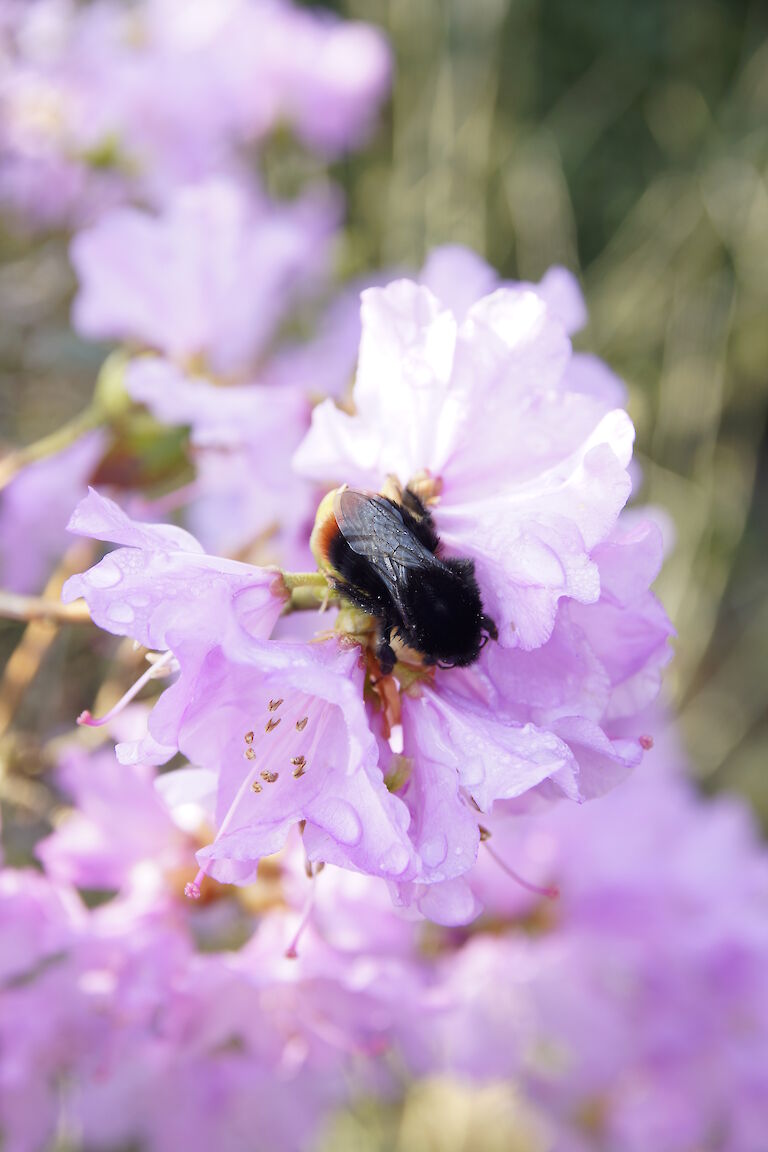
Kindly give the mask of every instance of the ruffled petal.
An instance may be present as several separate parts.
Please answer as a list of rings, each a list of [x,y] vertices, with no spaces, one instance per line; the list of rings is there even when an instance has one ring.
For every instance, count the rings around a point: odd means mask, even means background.
[[[483,811],[488,811],[496,800],[515,798],[571,764],[572,757],[566,745],[555,736],[530,724],[522,725],[500,718],[492,711],[450,693],[424,688],[419,697],[405,699],[403,707],[403,723],[408,749],[413,749],[413,755],[450,768],[455,772],[459,784]]]
[[[249,634],[269,635],[282,609],[283,599],[276,591],[275,573],[232,561],[206,556],[195,539],[181,529],[168,526],[147,526],[131,521],[117,505],[92,491],[77,508],[70,522],[71,530],[127,545],[112,552],[87,572],[70,578],[63,587],[62,597],[66,603],[83,596],[96,623],[114,634],[130,636],[147,647],[159,650],[171,648],[185,636],[195,637],[198,643],[221,638],[228,630],[246,628]]]
[[[468,554],[475,559],[486,609],[498,625],[500,643],[530,649],[544,643],[552,633],[558,602],[564,596],[586,603],[595,602],[600,592],[599,572],[590,555],[592,548],[609,534],[631,490],[626,470],[634,429],[625,413],[617,410],[604,418],[592,434],[571,457],[524,485],[500,490],[495,496],[461,504],[457,492],[447,491],[436,517],[443,540],[458,554]]]

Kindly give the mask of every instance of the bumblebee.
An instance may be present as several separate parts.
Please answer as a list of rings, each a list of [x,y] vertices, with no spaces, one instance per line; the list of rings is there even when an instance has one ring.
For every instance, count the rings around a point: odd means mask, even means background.
[[[472,665],[489,638],[498,639],[496,625],[484,612],[472,559],[442,558],[440,541],[430,512],[411,488],[399,489],[397,499],[344,486],[327,495],[320,507],[312,540],[313,552],[333,587],[350,602],[377,621],[376,655],[384,675],[391,673],[397,658],[391,644],[393,634],[422,657],[423,664],[446,668]]]

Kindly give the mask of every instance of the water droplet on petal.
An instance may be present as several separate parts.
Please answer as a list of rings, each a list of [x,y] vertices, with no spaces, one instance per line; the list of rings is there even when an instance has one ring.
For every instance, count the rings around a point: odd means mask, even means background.
[[[134,619],[135,614],[133,608],[128,604],[124,602],[117,602],[109,607],[107,613],[108,619],[116,623],[123,624],[130,624]]]
[[[382,856],[379,862],[381,872],[387,875],[398,876],[402,874],[408,866],[410,862],[410,857],[406,848],[400,844],[395,844],[386,852]]]
[[[353,845],[359,842],[362,836],[362,826],[359,818],[353,807],[344,800],[336,799],[329,799],[323,807],[323,825],[334,838],[346,845]]]
[[[100,589],[106,589],[116,586],[122,580],[122,573],[115,563],[107,558],[88,572],[85,578],[92,587]]]
[[[424,862],[430,867],[437,867],[445,860],[448,850],[448,845],[445,835],[440,834],[423,842],[419,850],[421,856]]]

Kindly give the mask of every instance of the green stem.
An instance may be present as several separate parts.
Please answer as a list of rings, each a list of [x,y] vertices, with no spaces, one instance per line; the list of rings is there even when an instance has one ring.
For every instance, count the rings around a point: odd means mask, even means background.
[[[100,426],[104,421],[105,415],[101,405],[92,404],[82,412],[53,432],[28,445],[12,451],[0,461],[0,491],[8,485],[22,469],[31,464],[54,455],[68,447],[86,433]]]
[[[326,585],[324,590],[317,588],[304,586],[293,589],[285,609],[286,614],[298,611],[317,611],[323,607],[331,605],[337,605],[339,601],[339,596]]]
[[[299,573],[283,572],[282,577],[286,588],[290,591],[301,588],[314,588],[324,592],[330,588],[326,578],[322,572]]]

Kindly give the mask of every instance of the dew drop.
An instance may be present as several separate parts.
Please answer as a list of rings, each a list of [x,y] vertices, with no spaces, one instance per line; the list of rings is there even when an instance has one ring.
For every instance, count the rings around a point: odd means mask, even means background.
[[[117,602],[109,607],[107,613],[107,618],[116,623],[123,624],[130,624],[134,619],[135,614],[133,608],[128,604],[124,602]]]
[[[356,812],[352,806],[344,800],[336,799],[329,799],[323,807],[322,816],[322,823],[329,833],[333,837],[343,844],[353,845],[359,842],[362,836],[362,825]]]
[[[438,867],[445,859],[448,851],[448,847],[446,838],[442,833],[436,836],[427,840],[420,846],[419,853],[426,864],[430,867]]]
[[[105,589],[113,587],[120,583],[123,574],[114,562],[107,558],[88,572],[86,578],[88,582],[92,587],[100,589]]]
[[[402,874],[408,866],[410,862],[410,857],[406,847],[395,843],[380,859],[380,868],[383,873],[388,875],[397,876]]]

